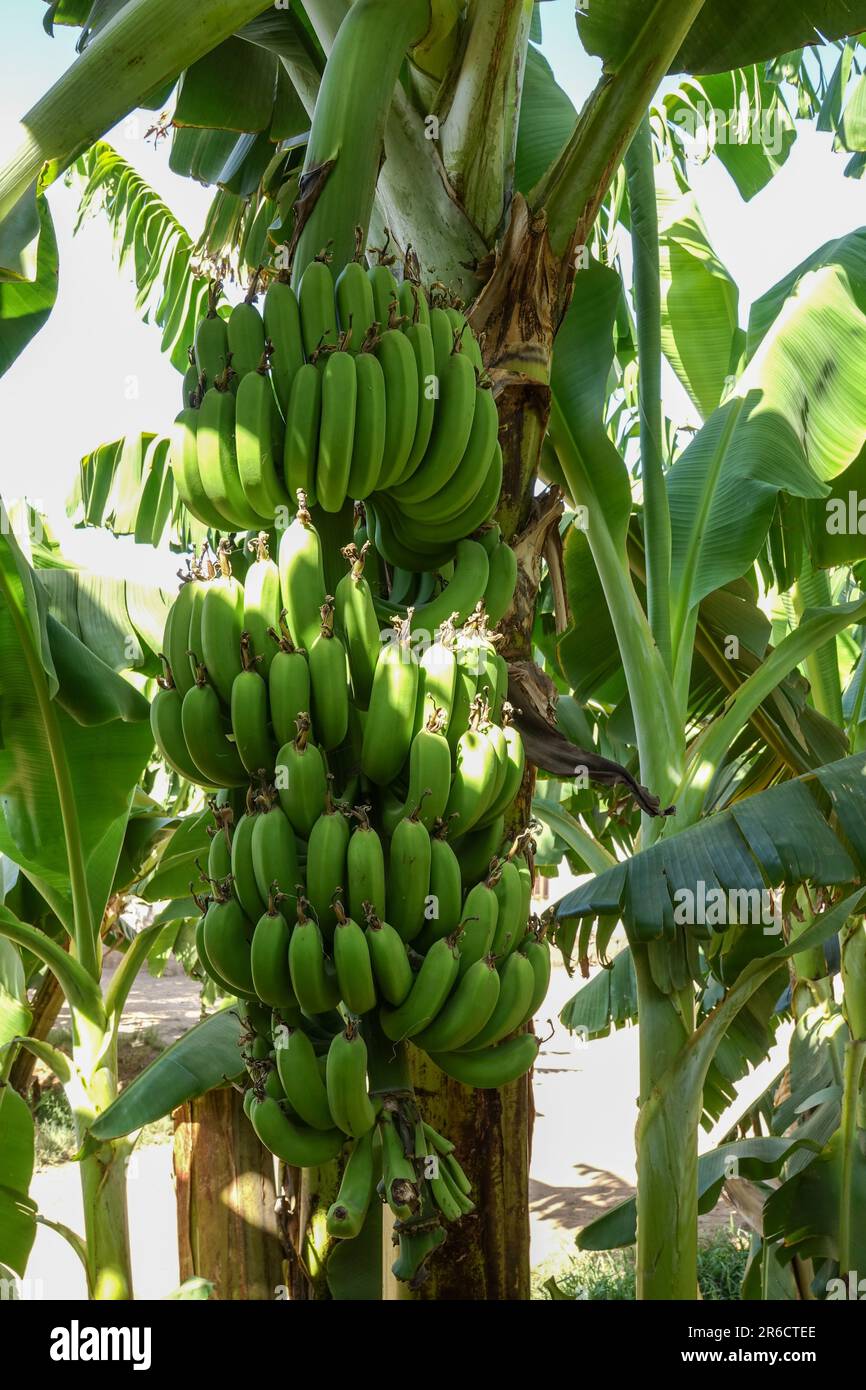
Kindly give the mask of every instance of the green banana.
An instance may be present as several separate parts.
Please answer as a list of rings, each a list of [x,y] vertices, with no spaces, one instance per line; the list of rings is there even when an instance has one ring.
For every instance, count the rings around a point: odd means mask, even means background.
[[[306,504],[312,507],[316,501],[316,470],[322,410],[322,375],[313,363],[306,363],[300,367],[293,380],[286,412],[283,461],[283,476],[289,494],[294,498],[300,490],[305,494]]]
[[[412,446],[406,464],[397,481],[401,484],[414,474],[425,457],[433,429],[436,406],[436,368],[433,341],[429,325],[419,322],[409,326],[405,331],[405,337],[413,351],[418,384],[417,418]]]
[[[286,419],[292,384],[296,375],[304,364],[304,356],[298,303],[287,277],[283,279],[282,274],[270,282],[264,301],[263,314],[266,337],[273,347],[271,362],[271,379],[274,391],[282,416]]]
[[[206,919],[206,914],[209,909],[208,905],[193,894],[196,902],[204,911],[195,928],[195,940],[196,952],[200,963],[207,976],[214,982],[223,994],[245,998],[254,998],[250,989],[249,994],[223,978],[208,956],[204,938],[204,927]]]
[[[379,360],[371,350],[363,350],[355,357],[356,389],[354,435],[347,487],[347,495],[358,500],[365,498],[377,488],[385,454],[387,397],[385,377]]]
[[[425,1266],[431,1255],[442,1245],[446,1238],[446,1231],[438,1223],[434,1225],[427,1222],[417,1230],[406,1228],[400,1230],[398,1240],[398,1254],[391,1267],[391,1272],[397,1280],[408,1284],[410,1288],[419,1287],[425,1276]]]
[[[418,686],[418,663],[409,641],[409,622],[395,620],[394,638],[384,646],[375,669],[369,707],[364,728],[361,756],[361,768],[364,774],[379,785],[389,784],[397,776],[409,752],[412,737]]]
[[[458,817],[456,830],[459,835],[466,834],[479,820],[488,807],[492,786],[499,771],[494,747],[482,728],[483,704],[481,697],[476,697],[470,719],[470,727],[459,739],[455,755],[455,771],[445,815]]]
[[[205,526],[222,532],[233,523],[213,503],[205,490],[199,468],[197,441],[197,432],[200,412],[198,408],[187,407],[180,411],[175,420],[171,436],[169,457],[174,483],[179,497],[190,513]]]
[[[227,541],[221,541],[218,553],[221,574],[206,586],[201,612],[201,652],[193,654],[201,659],[220,698],[226,706],[230,705],[232,688],[235,678],[242,671],[241,640],[243,629],[244,597],[243,585],[232,574],[228,557],[229,547]]]
[[[491,460],[479,490],[470,503],[455,516],[447,521],[426,523],[422,525],[407,518],[404,527],[404,539],[408,530],[412,527],[412,535],[408,537],[412,544],[417,544],[416,535],[426,545],[432,548],[456,543],[460,538],[471,534],[488,521],[495,511],[501,494],[503,475],[503,459],[501,447],[497,442],[492,453]]]
[[[265,350],[265,330],[262,318],[253,300],[255,286],[253,286],[246,299],[232,308],[226,325],[228,348],[231,355],[231,368],[240,383],[247,375],[256,371]]]
[[[461,924],[462,892],[460,863],[447,840],[447,822],[439,821],[431,834],[431,858],[429,904],[425,912],[427,919],[424,929],[414,943],[414,948],[421,953],[426,952],[434,941],[453,934]]]
[[[321,627],[321,609],[326,597],[321,545],[318,533],[313,526],[306,505],[302,505],[293,521],[283,533],[280,543],[278,557],[282,596],[290,634],[295,644],[309,651]]]
[[[495,936],[498,914],[498,901],[493,889],[498,877],[498,867],[493,869],[486,879],[475,885],[467,895],[463,906],[462,921],[463,930],[459,944],[460,955],[459,964],[459,973],[462,977],[475,962],[489,954]]]
[[[183,728],[183,701],[171,678],[171,669],[167,667],[165,676],[158,678],[159,689],[150,706],[150,723],[154,741],[164,761],[181,776],[192,782],[207,786],[219,785],[219,780],[212,781],[206,777],[193,761],[186,743]]]
[[[251,968],[250,938],[252,933],[250,924],[245,917],[239,903],[233,896],[215,899],[208,908],[204,921],[203,940],[207,956],[221,976],[235,989],[254,994],[254,984]]]
[[[487,1024],[496,1007],[500,991],[500,978],[491,957],[484,957],[474,963],[458,981],[456,987],[431,1025],[413,1037],[414,1044],[429,1052],[449,1052],[464,1046]]]
[[[411,519],[434,524],[439,523],[453,520],[476,498],[484,482],[492,462],[498,434],[498,415],[492,392],[479,386],[476,390],[475,407],[469,439],[465,451],[449,481],[426,501],[417,503],[404,502],[406,515]]]
[[[354,702],[359,709],[366,710],[369,705],[375,671],[381,649],[380,632],[369,584],[364,576],[364,564],[369,542],[365,542],[359,551],[353,543],[341,551],[350,564],[350,571],[337,583],[335,597],[337,626],[343,637],[347,650]]]
[[[466,889],[486,875],[492,859],[497,857],[501,848],[504,835],[504,817],[500,816],[480,829],[475,829],[457,840],[457,852],[459,860],[462,883]]]
[[[490,522],[480,529],[477,539],[484,547],[489,557],[491,557],[496,549],[502,542],[502,535],[500,526],[495,522]]]
[[[455,339],[459,339],[463,351],[466,352],[474,368],[480,373],[483,369],[483,363],[479,344],[472,331],[464,315],[457,309],[449,306],[445,311],[450,321]]]
[[[505,812],[517,796],[523,777],[525,766],[525,751],[519,730],[510,722],[513,712],[511,707],[506,701],[503,707],[503,731],[505,739],[508,765],[501,789],[495,800],[484,811],[478,822],[479,827],[484,826]]]
[[[265,353],[258,368],[245,375],[238,388],[235,403],[235,445],[238,471],[243,492],[249,507],[258,515],[269,518],[269,524],[274,525],[276,518],[292,509],[293,503],[283,481],[284,437],[283,424],[269,376],[269,354]]]
[[[443,711],[434,707],[426,724],[413,738],[409,758],[409,783],[405,805],[407,814],[411,814],[410,808],[416,808],[419,821],[429,831],[443,814],[449,797],[451,778],[451,753],[447,740],[441,731],[444,721]]]
[[[545,999],[549,985],[551,972],[551,963],[550,948],[545,938],[531,940],[522,948],[531,966],[534,981],[532,993],[521,1022],[528,1022],[538,1011]]]
[[[373,1009],[377,1001],[369,949],[364,931],[356,921],[347,917],[341,903],[337,899],[333,905],[337,916],[333,946],[334,961],[342,1000],[351,1013],[359,1016]]]
[[[198,467],[202,485],[210,501],[219,513],[227,518],[231,526],[258,530],[268,519],[260,514],[249,504],[243,491],[238,470],[235,430],[236,414],[235,394],[225,386],[215,385],[206,391],[199,411],[196,438]]]
[[[453,352],[454,344],[454,334],[452,326],[445,309],[437,306],[430,309],[429,314],[429,324],[434,347],[435,368],[437,375],[441,377]]]
[[[191,631],[194,626],[200,632],[201,610],[208,586],[196,577],[183,583],[170,610],[163,641],[163,649],[170,665],[174,683],[181,697],[193,686],[194,678],[188,652],[197,649],[192,645]]]
[[[426,294],[421,286],[408,279],[404,278],[398,288],[398,296],[400,312],[408,321],[410,326],[416,324],[423,324],[429,327],[430,317],[430,310]]]
[[[329,1106],[337,1126],[353,1138],[359,1138],[374,1127],[376,1116],[367,1091],[367,1049],[356,1023],[349,1019],[344,1030],[333,1038],[327,1055],[326,1084]]]
[[[419,385],[415,354],[405,334],[397,328],[389,328],[381,335],[374,349],[383,371],[386,396],[385,437],[383,460],[377,485],[379,489],[389,488],[404,471],[413,448],[418,422],[419,400]]]
[[[454,629],[449,620],[440,626],[433,641],[424,647],[419,656],[419,679],[415,718],[415,735],[424,727],[432,709],[439,709],[443,716],[443,730],[448,728],[454,701],[456,674],[456,660],[454,648]]]
[[[313,826],[309,837],[306,870],[306,893],[320,927],[326,940],[331,940],[337,919],[333,904],[334,894],[346,884],[347,856],[350,832],[347,818],[342,809],[335,806],[328,790],[324,810]]]
[[[386,265],[378,264],[369,269],[367,273],[371,289],[374,308],[373,320],[385,327],[393,316],[395,308],[399,308],[399,287],[391,270]]]
[[[280,1025],[274,1031],[276,1066],[289,1102],[305,1124],[319,1130],[331,1130],[335,1125],[329,1108],[326,1089],[321,1075],[312,1042],[302,1028]]]
[[[357,807],[354,813],[358,823],[350,838],[347,854],[348,897],[350,914],[357,921],[364,919],[364,906],[368,901],[380,917],[385,918],[386,898],[384,858],[380,836],[371,826],[368,817],[369,807]]]
[[[466,539],[459,542],[456,548],[454,576],[437,597],[415,609],[410,624],[412,633],[421,631],[429,633],[431,638],[457,612],[457,623],[465,622],[483,596],[489,572],[488,559],[483,547],[474,541]]]
[[[347,351],[356,356],[360,353],[362,345],[376,317],[372,285],[365,268],[356,260],[347,264],[339,274],[335,283],[335,294],[340,330],[346,342]]]
[[[310,262],[302,274],[298,289],[298,296],[304,351],[308,361],[323,348],[337,346],[337,322],[333,279],[329,266],[322,260],[317,259]]]
[[[376,1171],[374,1153],[375,1129],[371,1128],[368,1132],[355,1142],[346,1165],[336,1199],[328,1211],[326,1219],[326,1229],[331,1236],[341,1239],[357,1237],[362,1230],[372,1198],[376,1181]]]
[[[321,627],[309,650],[309,666],[313,705],[312,713],[317,736],[321,747],[328,751],[338,748],[346,738],[349,721],[348,663],[345,646],[334,631],[335,608],[333,598],[328,595],[321,609]]]
[[[476,380],[474,367],[465,352],[453,351],[437,376],[439,394],[429,444],[422,464],[407,481],[392,488],[392,497],[399,503],[418,503],[431,497],[446,485],[457,468],[468,444],[472,426],[475,404]],[[400,476],[395,470],[394,477]]]
[[[316,473],[316,496],[324,511],[334,513],[341,509],[346,499],[353,453],[357,389],[355,359],[346,351],[336,351],[328,355],[322,379],[322,404]]]
[[[426,1143],[428,1153],[433,1152],[442,1157],[453,1155],[455,1148],[454,1144],[435,1130],[427,1122],[422,1120],[422,1128]]]
[[[284,744],[278,752],[276,764],[276,785],[281,805],[295,832],[304,839],[308,838],[325,805],[327,793],[327,778],[324,760],[320,749],[310,741],[310,721],[305,712],[297,720],[297,735],[295,739]]]
[[[405,944],[393,927],[379,918],[370,903],[365,903],[366,939],[375,978],[382,996],[389,1005],[398,1006],[405,1001],[412,987],[414,979]]]
[[[231,871],[234,891],[248,919],[256,922],[264,910],[268,900],[267,895],[262,895],[259,890],[253,865],[252,842],[258,813],[255,808],[252,792],[247,793],[247,811],[235,823],[231,841]]]
[[[292,739],[297,732],[296,723],[298,716],[311,708],[311,689],[308,663],[304,654],[296,650],[285,626],[281,614],[279,634],[276,627],[269,629],[269,635],[277,644],[277,650],[272,657],[268,680],[269,703],[275,738],[281,746]]]
[[[263,774],[273,771],[275,750],[269,732],[267,683],[255,666],[249,634],[245,631],[240,639],[244,669],[235,677],[231,691],[231,722],[236,747],[242,763],[250,775]]]
[[[454,547],[440,547],[434,554],[422,553],[418,548],[412,549],[399,538],[394,529],[394,514],[386,494],[376,491],[374,504],[370,496],[364,502],[368,523],[372,525],[372,534],[376,551],[389,565],[417,572],[441,568],[453,558]]]
[[[380,1020],[385,1035],[392,1041],[396,1042],[419,1033],[432,1022],[444,1004],[457,977],[459,966],[459,959],[454,936],[435,941],[424,958],[409,994],[403,1004],[397,1007],[381,1007]]]
[[[299,878],[297,847],[293,830],[282,808],[266,793],[261,800],[263,809],[254,817],[250,838],[250,855],[255,883],[259,896],[267,904],[273,884],[280,889],[280,908],[289,925],[293,924],[295,913],[294,891]]]
[[[499,865],[499,878],[493,888],[498,904],[497,926],[491,949],[497,960],[509,955],[524,937],[527,921],[523,913],[523,893],[519,871],[513,861],[507,859]]]
[[[413,940],[423,928],[430,884],[431,851],[429,833],[419,817],[420,806],[416,806],[412,813],[403,817],[394,832],[391,842],[386,894],[390,921],[405,942]]]
[[[485,1025],[462,1046],[462,1050],[469,1052],[479,1050],[496,1044],[511,1034],[526,1021],[526,1015],[532,999],[535,980],[533,969],[526,955],[519,951],[511,954],[499,969],[500,987],[496,1005]]]
[[[465,1085],[479,1089],[497,1089],[517,1079],[530,1070],[536,1058],[539,1045],[533,1034],[521,1034],[516,1037],[476,1052],[450,1052],[430,1054],[433,1061],[446,1075]]]
[[[484,594],[484,602],[490,626],[495,628],[511,606],[516,586],[518,569],[516,554],[512,548],[503,542],[498,545],[490,556],[488,581]]]
[[[380,1125],[382,1145],[383,1187],[385,1201],[399,1221],[410,1220],[418,1204],[418,1180],[414,1165],[407,1154],[393,1113],[386,1109],[382,1115]]]
[[[208,827],[207,833],[210,837],[210,843],[207,862],[207,876],[211,883],[225,881],[231,874],[231,846],[232,836],[230,830],[232,817],[230,807],[218,808],[214,800],[210,803],[215,819],[215,825]]]
[[[245,785],[247,775],[234,744],[229,741],[230,728],[213,685],[209,684],[205,668],[200,665],[197,669],[196,683],[183,699],[181,711],[181,722],[184,741],[193,763],[199,770],[199,780],[210,786],[229,787]]]
[[[493,747],[496,767],[496,772],[488,803],[488,805],[496,802],[501,794],[509,769],[509,752],[503,729],[498,725],[489,721],[489,706],[485,712],[488,722],[481,725],[481,729]]]
[[[329,1162],[338,1156],[344,1142],[344,1136],[338,1129],[316,1130],[294,1122],[282,1111],[277,1101],[270,1097],[251,1102],[249,1118],[258,1138],[267,1149],[289,1166],[316,1167]]]
[[[436,1205],[446,1221],[454,1222],[459,1220],[464,1213],[463,1204],[458,1202],[444,1176],[444,1170],[440,1170],[437,1160],[435,1173],[428,1180],[431,1192]]]
[[[253,935],[251,947],[251,966],[253,983],[259,999],[273,1007],[289,1007],[298,1003],[292,986],[288,960],[290,933],[287,923],[275,904],[275,895],[271,893],[267,910],[259,917]]]
[[[199,321],[196,329],[194,354],[199,377],[204,377],[206,384],[211,387],[226,371],[229,351],[225,319],[218,315],[212,295],[212,299],[207,316]]]
[[[244,580],[243,626],[250,636],[253,654],[258,662],[258,669],[266,679],[276,650],[269,632],[278,626],[281,608],[280,579],[277,565],[269,558],[267,533],[261,532],[256,539],[249,541],[249,548],[255,552],[256,558],[247,571]]]
[[[306,901],[300,896],[297,903],[297,921],[291,934],[289,949],[289,964],[292,986],[301,1008],[305,1014],[325,1013],[336,1007],[340,997],[335,975],[325,955],[322,935],[317,924],[306,915]],[[339,1123],[337,1116],[332,1107],[335,1122]]]

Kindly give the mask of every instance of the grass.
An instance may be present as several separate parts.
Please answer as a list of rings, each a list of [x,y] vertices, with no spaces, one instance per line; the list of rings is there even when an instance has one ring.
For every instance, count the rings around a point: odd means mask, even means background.
[[[556,1269],[546,1266],[534,1271],[533,1298],[544,1300],[557,1299],[599,1301],[630,1301],[635,1299],[634,1249],[582,1253],[576,1254],[566,1266],[559,1265]],[[738,1301],[748,1256],[749,1240],[744,1233],[732,1227],[716,1233],[700,1246],[698,1256],[698,1279],[702,1297],[706,1301]]]

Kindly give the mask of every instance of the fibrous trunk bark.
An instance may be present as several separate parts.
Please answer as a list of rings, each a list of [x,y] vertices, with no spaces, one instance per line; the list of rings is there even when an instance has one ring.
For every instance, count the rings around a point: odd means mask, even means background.
[[[273,1158],[261,1145],[244,1114],[240,1093],[230,1086],[215,1089],[175,1111],[174,1160],[181,1282],[197,1275],[214,1284],[213,1298],[224,1300],[273,1300],[284,1285],[283,1252],[276,1212],[276,1190]]]

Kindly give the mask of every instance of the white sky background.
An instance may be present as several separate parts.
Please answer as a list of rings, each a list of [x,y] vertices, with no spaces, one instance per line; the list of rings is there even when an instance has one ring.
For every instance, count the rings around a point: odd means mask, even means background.
[[[120,558],[128,576],[171,584],[177,558],[93,531],[75,531],[65,517],[64,503],[75,479],[79,459],[98,444],[140,430],[167,431],[181,403],[180,376],[160,353],[158,330],[137,320],[131,274],[118,275],[105,220],[93,218],[75,239],[72,235],[77,195],[59,183],[48,193],[60,245],[60,292],[51,318],[0,383],[0,491],[10,500],[25,493],[43,507],[68,556],[98,572],[118,573]],[[740,320],[745,323],[750,303],[819,245],[866,223],[866,184],[842,177],[847,156],[832,154],[830,137],[800,122],[797,141],[783,171],[750,203],[744,203],[718,160],[692,170],[692,184],[716,250],[740,288]],[[0,138],[5,148],[15,123],[73,60],[78,31],[58,28],[53,41],[43,33],[39,0],[18,0],[4,7],[4,43],[0,61]],[[160,194],[195,238],[199,234],[213,192],[170,173],[167,142],[155,149],[141,138],[154,116],[142,112],[106,136]],[[594,84],[600,65],[584,55],[574,31],[573,0],[551,0],[542,7],[543,49],[559,81],[579,109]],[[682,390],[667,372],[668,410],[679,422],[694,416]]]

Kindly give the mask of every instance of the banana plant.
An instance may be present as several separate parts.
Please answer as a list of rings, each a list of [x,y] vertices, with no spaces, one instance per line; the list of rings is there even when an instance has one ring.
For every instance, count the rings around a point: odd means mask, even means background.
[[[110,985],[103,992],[101,924],[119,872],[136,788],[152,753],[147,700],[50,613],[48,592],[28,560],[29,538],[7,524],[0,539],[2,744],[0,763],[3,797],[0,843],[5,860],[16,865],[28,892],[9,892],[0,913],[4,965],[18,986],[3,985],[6,1004],[17,999],[17,1009],[4,1015],[3,1074],[7,1076],[19,1049],[29,1050],[55,1074],[67,1092],[76,1125],[84,1206],[84,1235],[72,1241],[84,1262],[91,1295],[98,1298],[128,1298],[131,1285],[125,1202],[126,1149],[120,1144],[97,1144],[89,1138],[90,1127],[117,1091],[117,1031],[124,1004],[154,932],[143,931],[129,948]],[[31,1033],[25,981],[35,965],[54,977],[71,1013],[72,1043],[68,1054]],[[14,1202],[4,1193],[0,1260],[21,1274],[35,1230],[35,1211],[26,1198],[25,1163],[5,1186],[18,1193]],[[32,1132],[17,1094],[4,1082],[4,1144],[32,1154]]]
[[[686,738],[695,650],[721,683],[704,609],[754,567],[786,498],[807,510],[852,463],[861,405],[851,366],[859,333],[855,297],[834,264],[819,268],[786,308],[786,322],[750,351],[737,337],[731,287],[702,244],[693,211],[672,193],[658,238],[649,107],[664,76],[733,72],[761,80],[756,64],[866,26],[866,4],[816,3],[806,15],[758,0],[745,16],[718,0],[597,0],[578,16],[578,36],[606,70],[578,119],[537,50],[538,15],[526,0],[467,6],[316,0],[282,11],[244,0],[209,7],[207,25],[176,0],[131,0],[91,17],[77,63],[23,120],[21,148],[0,171],[0,226],[5,274],[19,273],[34,240],[33,197],[115,122],[179,78],[172,156],[176,168],[219,183],[207,245],[246,266],[258,249],[293,253],[294,276],[330,242],[336,271],[354,254],[356,226],[368,246],[385,244],[386,227],[401,256],[413,248],[426,273],[469,301],[495,391],[506,458],[499,519],[507,539],[519,538],[530,516],[543,447],[563,489],[589,521],[568,563],[600,591],[599,621],[609,623],[626,682],[618,737],[635,750],[639,778],[667,803],[682,800],[678,827],[699,820],[738,740],[784,721],[777,690],[860,616],[860,605],[808,616],[754,670],[734,673],[730,704],[695,745]],[[500,1097],[505,1118],[453,1089],[445,1095],[449,1133],[476,1132],[479,1109],[486,1115],[484,1169],[507,1174],[495,1213],[428,1285],[427,1296],[518,1297],[528,1294],[526,1175],[528,1089],[519,1082]],[[608,432],[607,402],[615,324],[619,347],[638,369],[637,424],[644,506],[637,517],[627,468]],[[690,1001],[666,995],[646,969],[639,976],[647,1095],[681,1046]],[[708,421],[693,446],[671,465],[658,398],[662,345]],[[821,466],[812,467],[812,438],[803,443],[789,363],[807,358],[809,396],[819,397],[821,353],[837,331],[846,345],[837,392],[818,407]],[[584,269],[587,246],[603,251],[621,214],[635,237],[636,322],[632,328],[618,275],[600,264]],[[712,285],[713,353],[697,362],[680,298],[660,285],[661,273],[679,288]],[[538,579],[527,576],[523,602],[506,623],[510,657],[531,659]],[[683,1136],[684,1221],[692,1214],[691,1138]],[[798,734],[790,719],[775,741],[774,756],[797,757]],[[694,1296],[694,1281],[684,1258],[665,1296]],[[667,840],[670,824],[657,817],[641,826],[641,844]],[[649,1209],[669,1213],[672,1198],[647,1174]],[[661,1218],[640,1255],[648,1268],[670,1226]],[[731,499],[747,495],[755,516],[735,513]],[[125,209],[133,239],[144,224]],[[180,269],[169,290],[183,304]],[[530,777],[518,813],[529,812]],[[722,533],[733,553],[719,558]],[[768,107],[779,93],[760,89]]]

